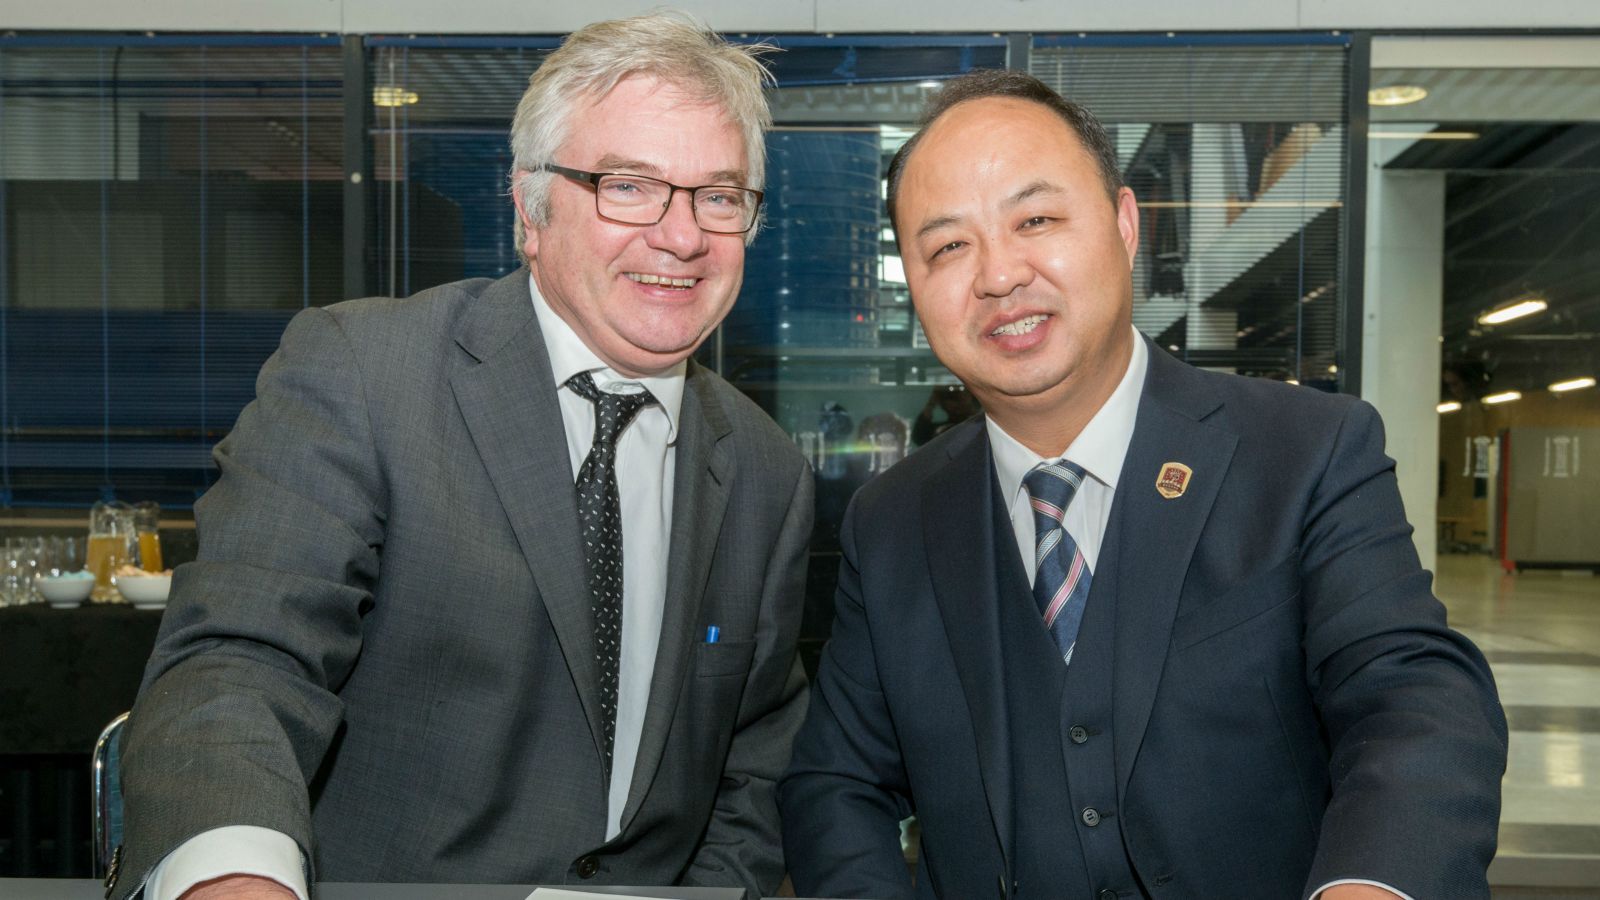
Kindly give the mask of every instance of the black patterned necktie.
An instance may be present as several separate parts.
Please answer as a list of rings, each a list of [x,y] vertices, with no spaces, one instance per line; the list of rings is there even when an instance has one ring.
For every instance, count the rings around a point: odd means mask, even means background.
[[[623,535],[615,463],[618,438],[640,409],[656,400],[646,389],[624,395],[599,390],[588,372],[580,372],[566,382],[569,388],[595,405],[596,415],[593,445],[579,472],[576,482],[579,527],[586,563],[594,620],[594,632],[604,732],[604,761],[606,778],[610,777],[617,716],[623,609]]]

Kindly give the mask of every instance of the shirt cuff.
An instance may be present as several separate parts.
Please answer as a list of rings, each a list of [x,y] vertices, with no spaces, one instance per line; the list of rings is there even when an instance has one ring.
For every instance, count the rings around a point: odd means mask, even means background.
[[[1326,890],[1337,885],[1350,884],[1359,884],[1377,887],[1393,894],[1402,900],[1415,900],[1413,898],[1396,888],[1380,882],[1364,879],[1347,878],[1332,881],[1324,885],[1311,895],[1311,900],[1318,900]]]
[[[276,881],[295,893],[299,900],[309,900],[303,857],[296,842],[281,832],[257,826],[238,825],[222,827],[203,832],[181,844],[154,868],[145,886],[145,900],[175,900],[195,885],[230,875],[251,875]]]

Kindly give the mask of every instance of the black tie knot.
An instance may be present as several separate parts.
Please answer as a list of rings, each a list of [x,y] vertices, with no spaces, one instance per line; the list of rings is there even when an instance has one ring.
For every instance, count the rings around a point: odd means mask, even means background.
[[[589,372],[580,372],[569,379],[566,384],[577,394],[594,403],[596,410],[594,445],[608,447],[613,446],[622,432],[642,407],[655,403],[656,399],[648,390],[641,388],[638,392],[623,394],[599,390]]]

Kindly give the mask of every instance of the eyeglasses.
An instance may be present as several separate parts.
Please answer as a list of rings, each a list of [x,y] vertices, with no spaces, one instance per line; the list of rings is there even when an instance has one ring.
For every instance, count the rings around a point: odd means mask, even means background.
[[[676,192],[685,191],[690,194],[693,214],[697,225],[706,232],[718,234],[744,234],[754,227],[764,192],[730,185],[682,186],[658,179],[634,174],[589,172],[552,164],[542,164],[539,169],[589,184],[594,188],[597,214],[604,219],[621,224],[647,226],[656,224],[663,219]]]

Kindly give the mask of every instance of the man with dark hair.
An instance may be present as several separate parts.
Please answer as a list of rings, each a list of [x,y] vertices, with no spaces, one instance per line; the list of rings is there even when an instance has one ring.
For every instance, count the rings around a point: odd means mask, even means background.
[[[891,166],[889,198],[912,297],[933,350],[981,402],[985,414],[942,435],[857,493],[840,533],[843,554],[833,630],[789,770],[779,788],[788,863],[800,894],[843,897],[1220,898],[1487,898],[1507,737],[1492,678],[1480,652],[1451,629],[1417,561],[1376,413],[1360,400],[1272,382],[1198,371],[1161,352],[1131,326],[1132,272],[1140,216],[1103,131],[1089,115],[1025,74],[984,72],[951,82]],[[915,885],[901,855],[898,821],[914,813],[922,829]]]

